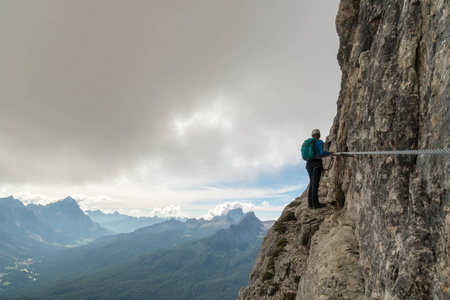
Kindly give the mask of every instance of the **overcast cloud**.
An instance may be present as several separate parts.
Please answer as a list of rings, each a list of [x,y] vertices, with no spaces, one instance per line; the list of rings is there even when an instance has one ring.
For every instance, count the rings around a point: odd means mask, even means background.
[[[208,199],[217,199],[205,205],[203,214],[222,202],[238,200],[233,190],[248,193],[240,197],[261,203],[276,194],[281,195],[273,206],[278,207],[282,198],[288,204],[293,183],[280,180],[287,168],[298,167],[298,173],[304,172],[299,153],[300,142],[308,137],[312,128],[320,128],[326,137],[335,113],[341,74],[336,59],[338,40],[334,24],[339,0],[319,1],[302,0],[276,1],[253,0],[241,1],[166,1],[74,1],[17,1],[0,1],[0,191],[4,194],[27,195],[40,201],[71,195],[89,195],[98,208],[119,209],[157,209],[181,213],[196,201],[205,200],[204,190],[208,190]],[[278,187],[260,181],[263,176],[278,176]],[[223,198],[215,198],[211,190],[222,194]],[[305,182],[297,182],[297,190],[304,187]]]

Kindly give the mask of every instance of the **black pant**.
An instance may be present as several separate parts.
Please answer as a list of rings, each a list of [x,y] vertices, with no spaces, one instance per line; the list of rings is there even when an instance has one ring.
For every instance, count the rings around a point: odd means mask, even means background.
[[[319,206],[318,195],[319,184],[323,170],[322,160],[318,159],[313,159],[315,160],[307,161],[306,167],[306,171],[307,169],[309,175],[310,181],[308,193],[308,207],[310,208],[314,208]]]

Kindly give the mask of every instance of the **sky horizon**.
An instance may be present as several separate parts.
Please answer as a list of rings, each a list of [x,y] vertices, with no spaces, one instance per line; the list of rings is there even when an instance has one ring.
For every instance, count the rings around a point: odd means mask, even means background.
[[[34,1],[19,0],[0,2],[0,36],[3,42],[0,48],[0,162],[0,197],[12,196],[26,203],[46,204],[69,197],[75,198],[83,210],[115,211],[134,216],[148,216],[156,212],[168,216],[195,217],[212,216],[232,207],[251,208],[260,219],[276,219],[284,208],[304,191],[309,180],[300,156],[300,145],[318,127],[326,138],[335,116],[341,76],[336,56],[339,42],[334,23],[340,1],[240,1],[172,0],[168,1],[120,0]]]

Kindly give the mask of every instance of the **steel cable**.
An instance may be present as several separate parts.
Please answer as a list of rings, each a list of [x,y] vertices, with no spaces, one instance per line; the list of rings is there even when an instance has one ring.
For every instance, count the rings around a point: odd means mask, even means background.
[[[337,152],[333,154],[338,156],[341,155],[380,155],[423,155],[421,154],[430,155],[441,155],[450,154],[450,149],[425,149],[421,150],[407,150],[385,151],[379,151],[357,152]]]

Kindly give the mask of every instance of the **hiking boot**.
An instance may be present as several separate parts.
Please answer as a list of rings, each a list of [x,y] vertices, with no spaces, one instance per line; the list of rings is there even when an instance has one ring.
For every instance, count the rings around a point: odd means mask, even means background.
[[[327,206],[325,204],[317,203],[315,204],[313,204],[313,209],[319,209]]]

